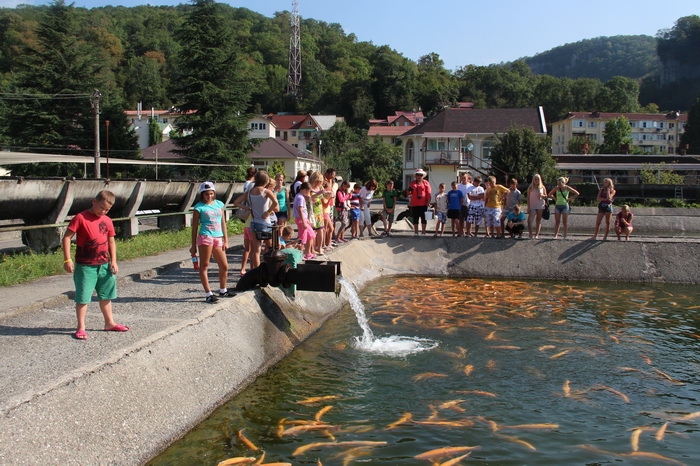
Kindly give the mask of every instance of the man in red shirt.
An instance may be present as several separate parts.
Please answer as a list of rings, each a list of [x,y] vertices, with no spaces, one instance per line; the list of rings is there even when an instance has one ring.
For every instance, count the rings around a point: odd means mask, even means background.
[[[425,215],[432,196],[431,186],[429,182],[425,180],[426,172],[419,168],[414,174],[415,180],[411,182],[407,191],[410,196],[410,204],[412,213],[415,236],[418,236],[418,223],[420,219],[422,230],[422,234],[425,235],[427,225]]]

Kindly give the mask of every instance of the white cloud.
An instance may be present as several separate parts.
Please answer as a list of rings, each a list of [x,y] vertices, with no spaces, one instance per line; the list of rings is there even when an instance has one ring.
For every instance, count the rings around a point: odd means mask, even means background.
[[[31,5],[35,3],[33,0],[0,0],[0,7],[3,8],[14,8],[21,4],[26,4]]]

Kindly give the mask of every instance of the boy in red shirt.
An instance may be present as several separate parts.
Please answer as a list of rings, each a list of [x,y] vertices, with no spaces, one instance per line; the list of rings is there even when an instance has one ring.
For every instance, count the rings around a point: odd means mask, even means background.
[[[64,257],[64,270],[74,274],[76,311],[78,323],[74,338],[82,340],[88,339],[85,330],[85,320],[88,304],[92,298],[93,291],[97,291],[100,306],[105,322],[104,331],[128,331],[129,327],[115,323],[113,319],[111,301],[117,297],[115,276],[118,271],[116,255],[115,231],[112,221],[106,215],[114,203],[115,197],[111,191],[103,190],[93,199],[91,208],[76,215],[69,224],[62,241]],[[70,257],[70,240],[76,235],[76,265]]]

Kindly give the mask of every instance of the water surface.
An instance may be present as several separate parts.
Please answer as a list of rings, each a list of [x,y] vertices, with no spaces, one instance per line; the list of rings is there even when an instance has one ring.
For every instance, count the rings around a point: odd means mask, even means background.
[[[371,345],[358,345],[364,335],[350,306],[326,323],[324,328],[150,464],[214,464],[233,456],[265,457],[263,463],[279,461],[297,464],[357,464],[363,462],[397,465],[442,463],[467,453],[452,451],[427,460],[414,457],[437,448],[478,446],[458,464],[700,464],[700,414],[700,363],[700,295],[691,287],[513,281],[405,277],[375,281],[361,296],[374,340],[387,341],[394,335],[434,343],[433,348],[400,356],[374,351]],[[252,451],[236,436],[240,430],[260,451]],[[378,442],[364,448],[342,442]],[[303,425],[304,433],[287,430]]]

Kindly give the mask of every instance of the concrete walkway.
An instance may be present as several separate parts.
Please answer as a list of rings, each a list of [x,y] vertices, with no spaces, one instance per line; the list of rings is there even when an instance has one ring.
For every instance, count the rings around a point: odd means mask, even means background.
[[[207,305],[196,271],[192,269],[187,248],[120,263],[119,297],[114,303],[115,320],[133,329],[125,333],[102,332],[103,321],[96,302],[90,304],[87,321],[88,341],[71,339],[75,324],[72,277],[67,274],[0,289],[0,464],[140,464],[155,454],[294,348],[343,305],[346,298],[322,293],[300,293],[293,301],[274,288],[245,293]],[[632,242],[588,241],[582,235],[554,241],[549,233],[538,240],[511,240],[413,237],[401,223],[396,237],[353,241],[332,252],[331,259],[343,261],[343,271],[359,288],[376,277],[402,273],[478,276],[503,267],[489,268],[485,263],[517,266],[517,278],[562,278],[560,270],[567,270],[566,277],[583,278],[588,269],[617,278],[625,267],[643,270],[637,279],[653,281],[683,281],[683,275],[697,278],[699,239],[634,237]],[[228,252],[233,287],[238,276],[241,236],[231,238],[234,247]],[[531,263],[539,263],[535,276],[526,270]],[[216,266],[212,266],[210,278],[215,284]]]

